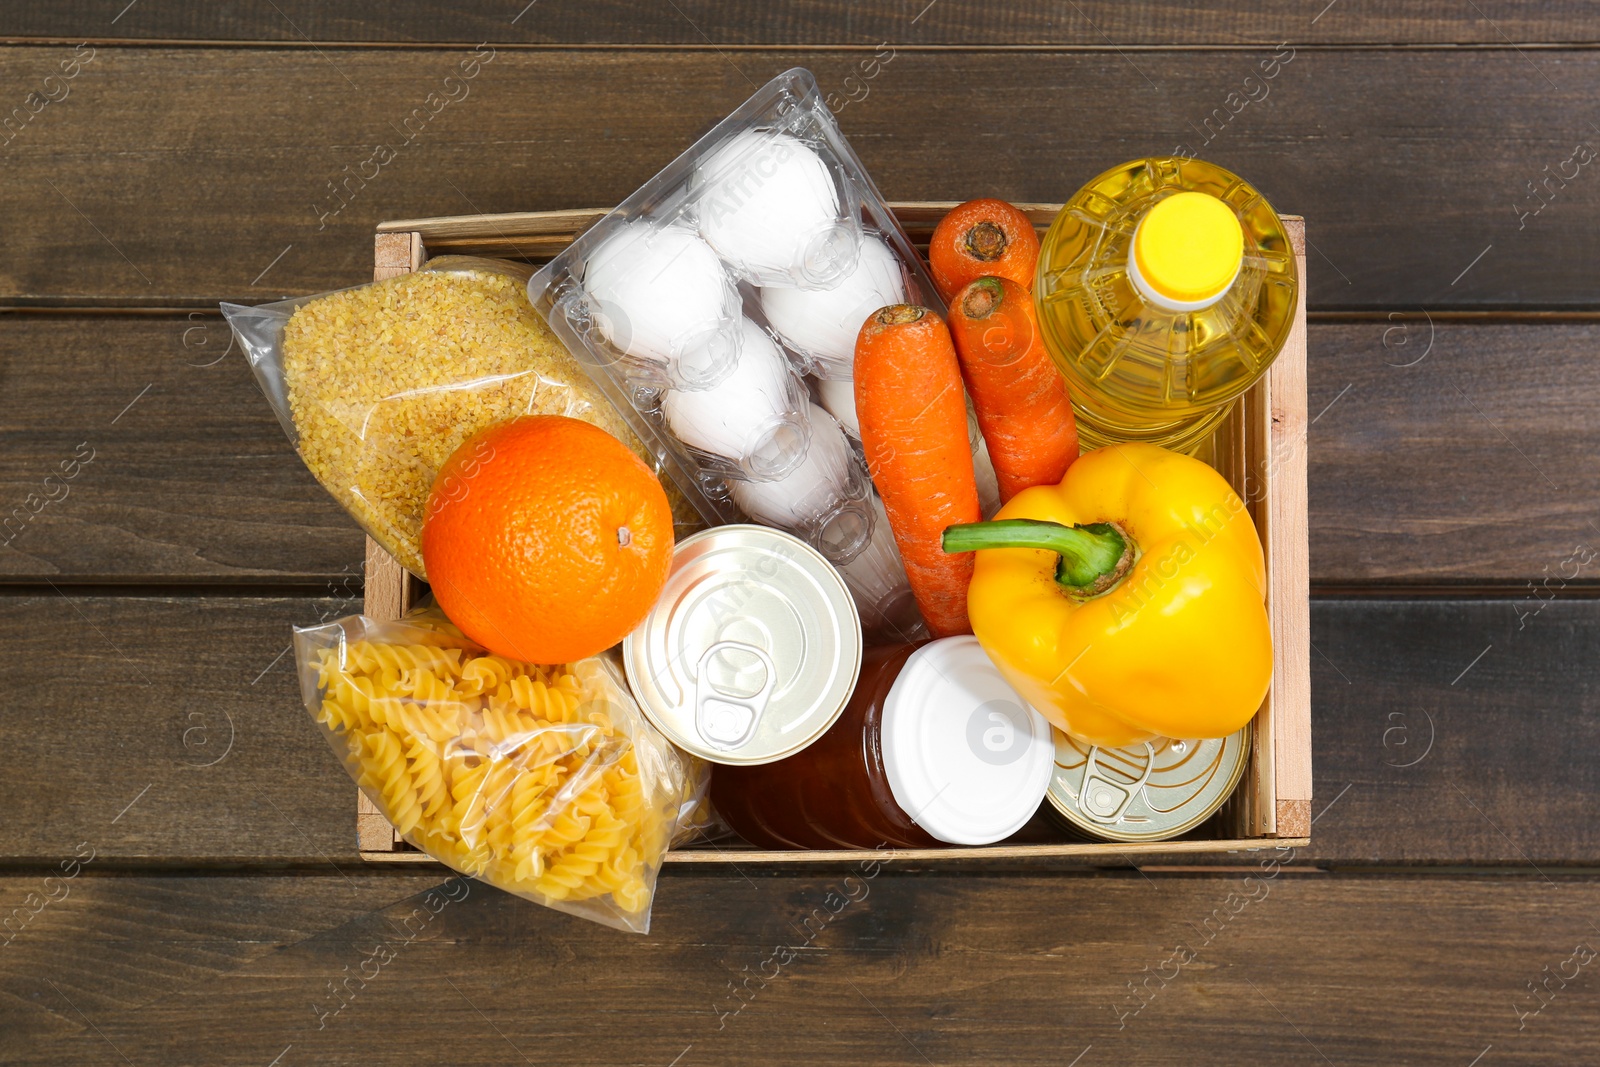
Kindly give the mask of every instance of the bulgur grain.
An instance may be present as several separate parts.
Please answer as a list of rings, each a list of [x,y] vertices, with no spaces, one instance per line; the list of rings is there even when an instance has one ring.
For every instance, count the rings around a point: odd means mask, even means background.
[[[388,552],[419,577],[426,577],[420,550],[420,533],[426,502],[437,469],[466,438],[489,425],[523,414],[561,414],[583,419],[618,436],[656,470],[657,463],[531,306],[519,279],[489,269],[415,272],[316,299],[298,308],[284,326],[282,349],[289,404],[304,461],[315,476]]]

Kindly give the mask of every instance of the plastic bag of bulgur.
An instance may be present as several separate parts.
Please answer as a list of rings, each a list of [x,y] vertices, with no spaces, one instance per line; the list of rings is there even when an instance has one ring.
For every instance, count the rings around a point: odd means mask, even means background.
[[[526,298],[525,285],[532,268],[506,261],[455,256],[432,259],[422,270],[352,288],[252,307],[221,304],[261,387],[307,467],[359,524],[407,569],[426,579],[419,543],[424,509],[437,469],[464,440],[489,425],[523,414],[559,414],[591,421],[630,445],[662,479],[682,533],[702,523],[678,481],[688,475],[676,469],[649,425],[615,405],[560,342]]]

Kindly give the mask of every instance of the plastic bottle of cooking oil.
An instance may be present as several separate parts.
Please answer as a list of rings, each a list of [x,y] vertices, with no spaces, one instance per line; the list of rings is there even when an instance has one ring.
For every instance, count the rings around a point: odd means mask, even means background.
[[[1118,166],[1090,182],[1067,203],[1042,241],[1034,295],[1046,345],[1069,381],[1080,436],[1086,449],[1116,442],[1144,441],[1191,453],[1203,449],[1232,402],[1265,372],[1286,341],[1294,318],[1299,281],[1293,251],[1279,216],[1255,188],[1223,168],[1196,159],[1148,158]]]

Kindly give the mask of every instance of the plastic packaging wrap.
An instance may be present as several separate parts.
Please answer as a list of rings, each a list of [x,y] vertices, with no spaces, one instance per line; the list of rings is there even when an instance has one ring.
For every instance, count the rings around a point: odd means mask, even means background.
[[[855,404],[853,380],[814,378],[820,403],[841,425],[854,440],[859,441],[860,437],[859,420]]]
[[[296,658],[305,704],[361,789],[413,845],[463,874],[559,910],[633,932],[647,932],[656,874],[674,835],[695,830],[705,818],[705,764],[677,749],[644,720],[613,660],[601,656],[562,666],[535,666],[492,656],[465,638],[431,603],[396,622],[379,622],[360,615],[295,631]]]
[[[865,637],[871,644],[904,643],[927,639],[929,633],[905,576],[904,565],[882,502],[874,491],[869,495],[873,520],[868,543],[860,553],[839,568],[857,603]]]
[[[489,425],[523,414],[561,414],[597,424],[628,444],[661,477],[682,533],[715,516],[695,507],[701,499],[689,472],[625,403],[619,409],[548,328],[526,298],[527,267],[509,262],[462,257],[439,257],[416,272],[354,288],[253,307],[221,305],[261,387],[308,468],[377,542],[420,578],[426,576],[418,542],[427,498],[438,468],[465,439]]]

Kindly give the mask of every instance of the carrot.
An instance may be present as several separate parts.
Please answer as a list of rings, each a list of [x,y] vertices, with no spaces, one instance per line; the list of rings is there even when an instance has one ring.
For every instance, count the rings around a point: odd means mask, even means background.
[[[971,633],[966,604],[975,555],[949,555],[942,550],[942,531],[951,524],[979,521],[980,513],[963,391],[957,359],[947,328],[937,315],[927,308],[901,304],[882,308],[867,319],[858,336],[854,367],[854,389],[861,436],[869,472],[883,502],[919,608],[935,636]]]
[[[1030,221],[1017,207],[997,199],[978,199],[961,204],[946,215],[936,227],[930,243],[929,257],[932,279],[942,298],[947,302],[968,283],[980,277],[989,276],[1008,278],[1031,291],[1041,243]]]
[[[1044,345],[1031,294],[1011,279],[985,277],[967,284],[951,302],[949,325],[961,367],[997,477],[1002,503],[1026,488],[1039,484],[1056,485],[1079,454],[1079,443],[1067,385]]]

